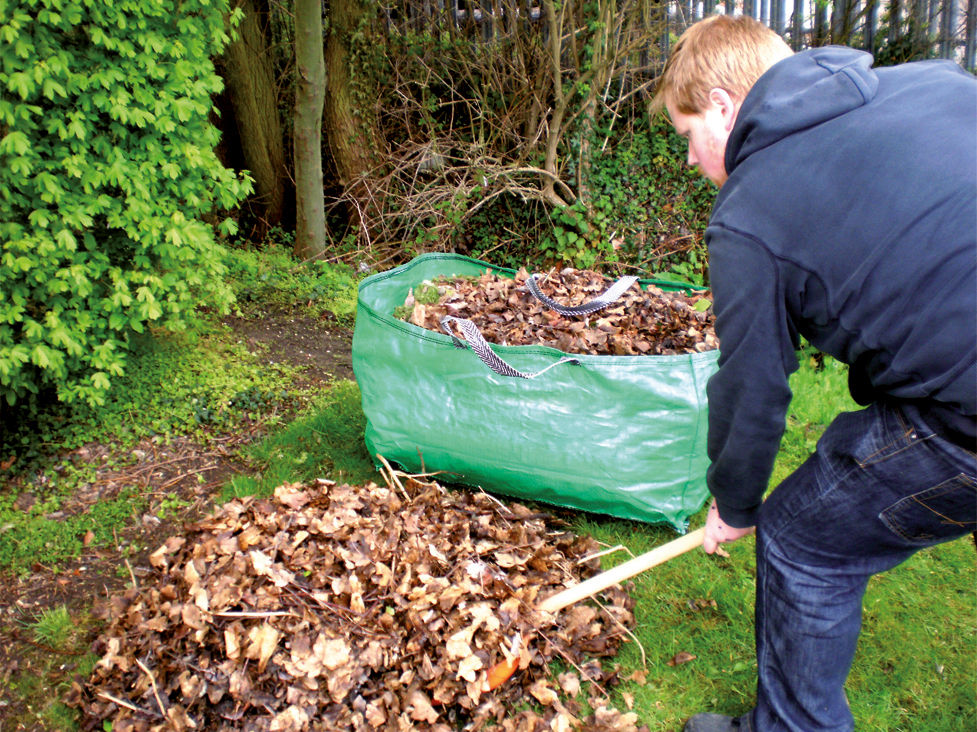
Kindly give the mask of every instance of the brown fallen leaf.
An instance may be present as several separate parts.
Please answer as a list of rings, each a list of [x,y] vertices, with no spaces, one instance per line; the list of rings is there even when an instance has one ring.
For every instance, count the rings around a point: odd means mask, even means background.
[[[540,704],[547,705],[552,705],[559,699],[558,695],[552,687],[545,680],[541,679],[534,684],[530,689],[530,693]]]
[[[320,658],[324,667],[329,670],[335,670],[349,662],[350,658],[350,648],[346,640],[339,638],[325,638],[322,634],[317,639],[313,650],[318,658]]]
[[[570,672],[566,672],[559,675],[558,680],[561,691],[569,697],[572,698],[579,694],[581,687],[580,678],[576,673]]]
[[[678,666],[695,660],[697,656],[684,651],[680,651],[667,661],[667,666]]]
[[[439,717],[439,713],[435,710],[426,694],[419,690],[413,690],[408,696],[409,712],[412,719],[416,721],[423,721],[431,724],[437,721]]]
[[[267,664],[277,647],[280,634],[270,623],[265,622],[261,626],[252,627],[248,634],[249,645],[245,652],[246,658],[258,660],[258,672],[263,672]]]
[[[626,680],[632,681],[637,684],[643,686],[647,684],[647,671],[642,669],[638,669],[628,676],[627,675]]]

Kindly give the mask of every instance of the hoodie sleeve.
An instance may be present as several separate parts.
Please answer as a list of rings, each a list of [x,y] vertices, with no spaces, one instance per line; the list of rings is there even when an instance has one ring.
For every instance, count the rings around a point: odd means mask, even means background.
[[[709,427],[707,447],[711,464],[707,473],[707,482],[723,520],[736,528],[755,525],[757,512],[768,484],[784,430],[786,412],[791,399],[788,377],[798,366],[796,355],[797,337],[786,313],[783,275],[777,262],[759,242],[721,226],[710,226],[707,236],[717,332],[720,342],[719,370],[708,381]]]

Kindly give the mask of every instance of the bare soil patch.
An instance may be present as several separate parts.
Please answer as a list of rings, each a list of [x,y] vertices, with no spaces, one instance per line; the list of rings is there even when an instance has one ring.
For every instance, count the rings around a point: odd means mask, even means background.
[[[320,318],[314,318],[300,312],[273,312],[256,319],[228,316],[222,321],[251,344],[265,346],[264,356],[267,361],[286,362],[304,367],[310,379],[353,378],[351,351],[352,330],[336,323],[335,319],[328,314]]]

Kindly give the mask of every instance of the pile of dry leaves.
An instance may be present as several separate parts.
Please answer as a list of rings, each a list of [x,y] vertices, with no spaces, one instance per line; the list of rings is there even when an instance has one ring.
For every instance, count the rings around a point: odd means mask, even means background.
[[[109,624],[95,644],[101,658],[88,681],[76,684],[71,701],[83,711],[83,729],[144,730],[412,730],[497,729],[524,732],[577,729],[635,732],[636,716],[607,707],[606,687],[616,679],[595,659],[613,655],[633,625],[630,597],[618,587],[603,592],[596,604],[582,601],[553,616],[532,609],[540,599],[598,571],[597,542],[565,531],[555,520],[517,503],[506,506],[484,493],[448,491],[436,483],[390,471],[389,485],[348,486],[322,480],[310,485],[287,484],[276,489],[273,500],[238,499],[169,540],[152,555],[153,574],[107,605]],[[486,691],[487,671],[512,651],[519,657],[520,671],[495,691]],[[551,679],[547,662],[561,657],[568,672]],[[513,711],[514,701],[532,697],[539,711]]]
[[[526,284],[529,274],[522,268],[514,278],[501,277],[489,271],[478,277],[440,278],[413,290],[397,313],[406,321],[431,330],[441,331],[440,319],[446,315],[469,320],[476,324],[487,342],[503,345],[546,345],[573,354],[618,355],[668,355],[708,351],[718,348],[708,292],[701,292],[689,295],[679,291],[665,291],[651,284],[644,289],[636,283],[605,308],[586,316],[564,316],[546,306],[532,294]],[[582,305],[595,299],[608,289],[610,283],[598,272],[568,268],[538,278],[537,283],[543,295],[565,307]]]

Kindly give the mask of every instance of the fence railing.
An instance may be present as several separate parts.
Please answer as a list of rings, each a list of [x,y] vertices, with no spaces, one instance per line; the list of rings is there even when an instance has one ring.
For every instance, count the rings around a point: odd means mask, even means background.
[[[975,67],[975,18],[977,7],[975,0],[842,0],[833,3],[814,0],[728,0],[718,3],[714,0],[688,1],[670,4],[670,12],[679,26],[716,12],[739,13],[759,19],[785,38],[795,50],[829,44],[840,44],[873,51],[898,44],[903,56],[938,57],[953,59],[969,70]]]
[[[641,59],[655,68],[667,58],[671,40],[692,22],[717,12],[750,15],[774,29],[796,50],[831,44],[847,45],[877,53],[881,61],[894,62],[911,58],[938,57],[952,59],[971,72],[975,70],[975,25],[977,18],[977,0],[671,0],[646,0],[641,2],[644,19],[659,31],[660,42]],[[432,24],[449,23],[457,30],[466,30],[488,42],[500,34],[515,32],[526,24],[541,23],[544,15],[540,0],[396,0],[387,4],[388,23],[397,27],[430,28]]]

